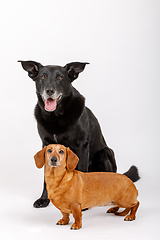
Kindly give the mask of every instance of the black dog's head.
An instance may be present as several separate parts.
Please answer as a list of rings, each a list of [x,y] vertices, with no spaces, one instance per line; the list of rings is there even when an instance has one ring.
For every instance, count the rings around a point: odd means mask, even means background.
[[[19,61],[22,65],[23,69],[28,72],[29,77],[33,79],[35,81],[36,85],[36,89],[38,96],[40,96],[43,102],[45,110],[51,112],[55,110],[58,104],[62,98],[70,95],[72,87],[71,82],[72,82],[78,77],[79,73],[83,71],[85,67],[86,63],[75,62],[67,64],[64,67],[51,65],[47,66],[44,66],[37,62],[33,61]]]

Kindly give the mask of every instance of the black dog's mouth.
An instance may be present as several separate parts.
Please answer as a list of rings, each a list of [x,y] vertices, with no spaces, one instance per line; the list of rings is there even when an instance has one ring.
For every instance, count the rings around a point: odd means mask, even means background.
[[[45,104],[45,110],[48,111],[54,111],[56,109],[58,101],[61,99],[62,95],[61,93],[58,97],[59,98],[54,99],[50,97],[48,99],[44,100]]]

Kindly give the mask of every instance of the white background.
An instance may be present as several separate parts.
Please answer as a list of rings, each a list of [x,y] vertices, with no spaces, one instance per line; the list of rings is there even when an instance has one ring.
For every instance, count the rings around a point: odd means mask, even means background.
[[[1,85],[0,102],[1,106],[0,125],[1,157],[0,186],[1,190],[0,203],[0,238],[4,240],[19,239],[82,239],[150,239],[160,239],[160,210],[159,206],[160,194],[160,179],[159,175],[160,169],[160,125],[160,70],[160,1],[152,0],[83,0],[79,1],[73,0],[26,0],[0,0],[0,79]],[[50,204],[49,208],[41,209],[33,209],[32,204],[41,195],[43,179],[43,170],[36,169],[33,158],[34,154],[41,149],[41,142],[37,132],[35,120],[33,114],[36,98],[34,83],[16,60],[34,60],[40,62],[44,65],[50,64],[63,66],[67,63],[74,61],[86,61],[91,63],[73,84],[86,98],[86,104],[94,113],[99,121],[107,143],[115,152],[118,168],[118,172],[123,173],[133,164],[137,165],[142,179],[136,183],[139,193],[139,200],[141,204],[137,214],[136,222],[124,222],[122,217],[106,214],[106,208],[96,208],[83,213],[83,228],[78,231],[69,231],[71,224],[63,227],[54,225],[61,217],[60,212]]]

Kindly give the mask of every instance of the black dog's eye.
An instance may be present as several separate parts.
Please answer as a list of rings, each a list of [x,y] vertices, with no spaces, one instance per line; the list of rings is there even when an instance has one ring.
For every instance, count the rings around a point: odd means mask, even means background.
[[[59,151],[60,154],[64,154],[64,151],[62,150]]]
[[[53,151],[50,149],[48,149],[47,152],[50,153]]]
[[[63,78],[60,74],[56,74],[58,75],[56,76],[57,80],[62,80]]]
[[[48,76],[44,73],[41,77],[42,79],[46,79],[47,77]]]
[[[63,78],[61,76],[57,76],[57,79],[60,80]]]

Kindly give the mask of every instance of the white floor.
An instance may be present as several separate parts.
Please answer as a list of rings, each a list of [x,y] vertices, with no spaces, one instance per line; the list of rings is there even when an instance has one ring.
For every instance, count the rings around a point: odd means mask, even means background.
[[[160,213],[158,193],[154,192],[150,188],[150,193],[144,186],[144,180],[141,179],[136,185],[139,190],[139,200],[141,204],[138,210],[136,220],[131,222],[123,221],[124,217],[119,217],[112,214],[106,214],[107,207],[94,208],[83,213],[83,225],[82,229],[75,231],[69,229],[73,221],[72,215],[69,225],[63,226],[57,226],[56,223],[61,217],[61,213],[51,204],[46,208],[42,209],[36,209],[32,207],[32,202],[35,200],[39,190],[33,191],[34,186],[29,187],[25,186],[20,193],[20,187],[18,188],[11,184],[12,188],[2,189],[3,194],[1,198],[0,213],[0,239],[6,240],[10,240],[14,239],[18,240],[39,239],[37,240],[48,239],[46,240],[55,239],[108,239],[123,240],[128,239],[139,240],[143,239],[148,240],[152,239],[156,240],[160,240]]]

